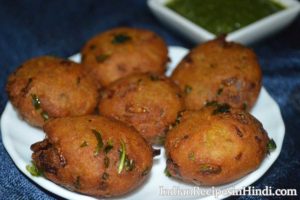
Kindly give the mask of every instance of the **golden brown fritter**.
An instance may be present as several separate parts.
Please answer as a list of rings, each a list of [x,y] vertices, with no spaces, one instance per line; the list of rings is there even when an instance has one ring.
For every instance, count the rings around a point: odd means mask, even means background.
[[[118,80],[107,87],[102,93],[98,107],[100,113],[106,116],[109,116],[129,124],[136,128],[149,142],[159,144],[157,143],[162,143],[166,132],[171,124],[175,122],[178,113],[184,109],[184,105],[180,89],[171,80],[164,76],[150,73],[144,74],[134,74]]]
[[[51,120],[44,125],[44,130],[47,136],[44,141],[33,144],[31,148],[33,151],[32,158],[35,165],[39,170],[43,171],[43,175],[50,180],[65,187],[70,190],[94,196],[118,196],[129,192],[135,189],[145,180],[151,169],[152,165],[152,148],[136,130],[120,122],[100,116],[83,116],[79,117],[75,117],[59,118]]]
[[[196,110],[202,108],[208,101],[217,101],[221,103],[229,103],[232,107],[250,110],[254,104],[260,91],[262,78],[261,70],[255,54],[252,50],[239,44],[231,42],[226,42],[224,38],[219,38],[200,45],[193,49],[191,51],[179,64],[172,75],[173,80],[180,85],[181,89],[185,91],[185,98],[187,110]]]
[[[91,78],[84,75],[82,65],[68,60],[47,56],[33,58],[21,65],[14,73],[9,76],[6,88],[10,101],[18,111],[23,118],[32,125],[40,127],[50,118],[84,115],[94,112],[98,99],[98,94],[97,87],[94,83]]]
[[[186,182],[191,182],[200,185],[219,185],[231,182],[242,177],[258,168],[268,152],[267,145],[269,141],[268,135],[259,121],[251,115],[241,110],[232,109],[226,104],[218,104],[212,101],[209,105],[197,111],[187,111],[182,114],[179,124],[169,132],[166,138],[165,144],[167,159],[167,169],[171,176],[178,178]]]
[[[167,56],[168,52],[165,42],[156,34],[148,30],[133,28],[128,28],[125,27],[121,28],[117,28],[109,30],[96,36],[87,42],[81,51],[82,55],[82,62],[86,67],[87,72],[97,80],[100,85],[106,86],[113,81],[133,73],[144,72],[153,72],[163,74],[166,69],[166,64],[168,60]]]

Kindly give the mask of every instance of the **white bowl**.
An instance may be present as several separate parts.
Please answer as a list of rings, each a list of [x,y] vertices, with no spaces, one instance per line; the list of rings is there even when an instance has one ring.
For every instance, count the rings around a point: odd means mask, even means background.
[[[275,13],[253,23],[245,27],[238,30],[232,32],[227,35],[226,39],[229,41],[234,41],[239,42],[243,44],[249,44],[253,42],[263,38],[268,35],[276,32],[284,28],[292,22],[297,16],[300,11],[300,3],[296,0],[276,0],[287,8],[283,10]],[[165,24],[169,26],[182,34],[188,38],[192,41],[198,43],[214,39],[216,35],[195,24],[174,11],[164,5],[171,0],[148,0],[148,5],[155,16],[161,20]]]

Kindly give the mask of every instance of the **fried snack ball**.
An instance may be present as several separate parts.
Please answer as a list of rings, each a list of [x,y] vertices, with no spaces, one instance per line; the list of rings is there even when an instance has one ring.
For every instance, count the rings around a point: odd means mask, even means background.
[[[211,105],[203,108],[197,111],[187,111],[182,114],[179,124],[170,131],[166,138],[165,144],[167,159],[167,172],[172,176],[181,180],[199,185],[213,186],[228,183],[236,180],[244,176],[258,168],[268,152],[267,146],[269,141],[268,136],[261,123],[254,117],[250,114],[238,109],[230,109],[229,104],[221,104],[213,103],[216,105]]]
[[[133,190],[143,183],[150,171],[152,166],[152,148],[136,130],[118,121],[100,116],[82,116],[78,117],[57,118],[50,121],[44,125],[44,130],[47,135],[46,139],[31,146],[33,151],[32,158],[35,165],[43,174],[46,178],[70,190],[89,195],[101,197],[118,196],[129,192]]]
[[[53,118],[69,116],[76,116],[88,114],[94,112],[98,99],[98,94],[97,87],[90,77],[85,76],[83,73],[82,65],[71,61],[49,56],[42,56],[30,60],[21,65],[14,73],[9,76],[6,88],[10,100],[21,116],[29,123],[34,126],[41,127],[48,119]]]
[[[184,102],[179,87],[168,78],[164,76],[150,73],[144,74],[134,74],[118,80],[107,87],[102,93],[98,107],[100,113],[106,116],[112,117],[116,119],[124,122],[136,128],[146,139],[148,141],[153,144],[160,144],[164,141],[165,134],[169,126],[176,121],[178,113],[184,109]]]
[[[243,109],[248,111],[252,108],[259,94],[261,88],[262,74],[256,55],[251,49],[233,42],[226,42],[224,37],[221,37],[214,40],[202,44],[191,50],[191,51],[178,65],[172,75],[172,79],[185,91],[185,98],[187,110],[196,110],[201,108],[208,102],[213,101],[217,101],[221,103],[228,103],[233,107]]]
[[[166,69],[166,64],[168,60],[168,51],[165,42],[156,34],[148,30],[122,27],[109,30],[96,36],[87,42],[81,51],[82,55],[82,63],[86,66],[86,70],[98,81],[100,85],[106,86],[110,83],[120,78],[133,73],[144,72],[153,72],[163,74]]]

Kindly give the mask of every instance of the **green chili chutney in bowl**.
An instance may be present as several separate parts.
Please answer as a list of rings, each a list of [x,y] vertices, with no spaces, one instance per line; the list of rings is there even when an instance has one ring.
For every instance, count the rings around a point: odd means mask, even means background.
[[[292,22],[296,17],[300,10],[300,3],[295,0],[148,0],[148,5],[154,14],[163,22],[189,38],[196,43],[209,40],[223,34],[227,34],[227,40],[236,41],[245,44],[249,44],[270,34],[280,30]]]

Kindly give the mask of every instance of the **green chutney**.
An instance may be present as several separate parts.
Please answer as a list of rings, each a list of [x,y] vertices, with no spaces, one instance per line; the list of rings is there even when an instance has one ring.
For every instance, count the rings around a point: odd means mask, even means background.
[[[166,6],[171,9],[198,25],[204,28],[210,32],[216,35],[224,34],[229,33],[236,30],[246,26],[256,21],[281,10],[285,9],[285,7],[279,3],[272,0],[172,0],[167,2]]]

